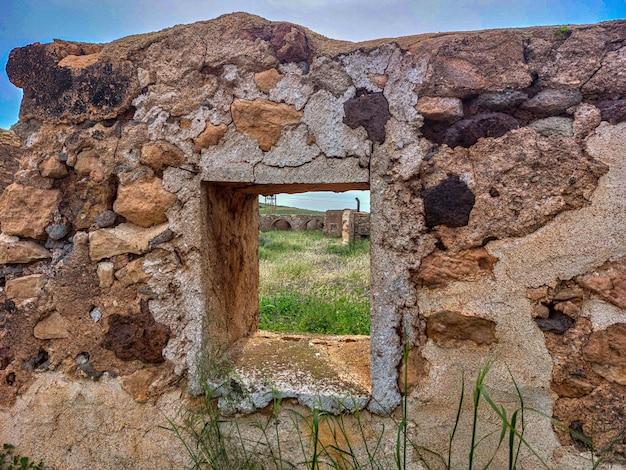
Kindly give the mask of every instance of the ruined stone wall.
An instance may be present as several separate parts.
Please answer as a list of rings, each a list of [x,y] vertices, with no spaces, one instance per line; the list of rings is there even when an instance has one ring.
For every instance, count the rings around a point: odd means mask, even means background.
[[[264,231],[273,230],[290,230],[294,231],[315,230],[322,230],[325,226],[326,215],[260,215],[259,229]]]
[[[157,427],[200,394],[204,383],[219,385],[220,403],[226,410],[252,412],[270,404],[274,393],[336,413],[338,400],[380,415],[395,411],[406,388],[411,437],[416,443],[445,453],[463,378],[473,376],[490,357],[494,363],[486,382],[499,404],[512,408],[517,401],[509,370],[528,405],[605,445],[625,426],[626,230],[626,122],[626,23],[621,21],[589,26],[436,34],[354,44],[330,40],[297,26],[236,14],[101,45],[57,41],[14,49],[6,66],[10,80],[24,91],[19,123],[13,129],[22,142],[0,148],[21,162],[0,198],[0,261],[2,268],[0,315],[0,438],[56,468],[173,468],[187,458],[173,435]],[[369,366],[362,363],[364,341],[257,336],[258,195],[294,191],[371,189],[371,329]],[[536,413],[526,417],[528,441],[556,468],[573,468],[578,454],[571,436]],[[226,372],[223,360],[232,347],[242,361]],[[404,347],[408,347],[408,384],[400,380]],[[533,456],[524,451],[519,468],[538,468]],[[461,419],[458,433],[467,437],[472,429],[468,418]],[[622,440],[613,449],[624,455]]]

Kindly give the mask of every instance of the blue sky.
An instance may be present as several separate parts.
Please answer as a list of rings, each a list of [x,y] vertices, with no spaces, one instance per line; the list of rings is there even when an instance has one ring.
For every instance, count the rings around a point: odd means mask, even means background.
[[[545,25],[585,24],[614,19],[626,19],[626,0],[499,0],[420,0],[153,0],[2,0],[0,7],[0,128],[8,128],[17,121],[21,92],[8,81],[4,70],[10,49],[38,41],[44,43],[56,38],[88,42],[106,42],[129,35],[159,30],[177,24],[210,19],[234,11],[246,11],[276,21],[288,21],[302,25],[328,37],[353,41],[434,32]]]

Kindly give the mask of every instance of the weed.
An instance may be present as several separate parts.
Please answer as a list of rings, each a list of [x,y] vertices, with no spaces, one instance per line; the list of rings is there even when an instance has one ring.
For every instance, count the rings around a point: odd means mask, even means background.
[[[43,467],[43,462],[36,463],[29,458],[14,454],[15,447],[10,444],[4,443],[2,449],[0,452],[0,470],[41,470]]]
[[[568,38],[571,33],[566,25],[564,25],[554,31],[555,36],[560,40],[564,40]]]
[[[408,422],[419,422],[419,416],[409,416],[407,385],[404,390],[399,419],[391,415],[385,418],[395,425],[386,429],[383,423],[376,429],[364,422],[360,411],[347,412],[336,416],[331,416],[314,408],[310,414],[304,414],[292,409],[285,410],[279,391],[275,391],[270,413],[267,418],[244,424],[236,417],[225,417],[215,405],[211,390],[207,390],[200,407],[183,416],[181,425],[169,420],[169,428],[182,441],[191,459],[193,469],[231,470],[266,469],[280,470],[304,468],[308,470],[332,469],[343,470],[384,470],[393,468],[397,470],[443,468],[453,470],[453,462],[462,462],[461,468],[469,470],[479,468],[486,470],[495,465],[497,455],[504,451],[505,465],[508,470],[517,470],[521,450],[525,447],[537,460],[536,468],[549,468],[544,460],[526,439],[525,413],[539,412],[526,406],[519,387],[509,371],[519,406],[511,414],[501,405],[496,404],[484,383],[492,364],[491,359],[478,372],[471,394],[471,432],[466,436],[469,442],[469,451],[466,458],[458,454],[457,449],[467,447],[456,441],[460,439],[459,428],[467,395],[463,376],[459,401],[453,427],[449,434],[447,452],[442,455],[433,450],[417,445],[408,431]],[[596,470],[608,456],[614,444],[624,438],[625,428],[614,440],[611,445],[601,451],[594,448],[592,441],[585,437],[592,455],[589,469]],[[479,424],[491,411],[499,419],[499,428],[485,434],[479,434]],[[408,383],[408,359],[409,345],[403,346],[404,371],[404,384]],[[480,455],[488,455],[486,462],[478,462],[477,449],[489,442],[492,447]],[[286,414],[291,417],[286,425],[280,418]]]

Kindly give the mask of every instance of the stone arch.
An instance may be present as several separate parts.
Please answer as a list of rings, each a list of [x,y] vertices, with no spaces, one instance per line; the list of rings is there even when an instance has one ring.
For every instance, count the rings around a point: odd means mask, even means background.
[[[281,218],[276,220],[272,223],[272,228],[275,230],[287,231],[291,231],[292,230],[292,226],[290,222],[286,219],[285,218]]]

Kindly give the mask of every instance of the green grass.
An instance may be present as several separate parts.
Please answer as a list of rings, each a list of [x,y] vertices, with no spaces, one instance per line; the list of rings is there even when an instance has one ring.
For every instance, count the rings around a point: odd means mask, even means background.
[[[0,470],[41,470],[43,467],[43,462],[36,463],[28,457],[17,455],[14,452],[15,447],[11,444],[4,443],[0,452]]]
[[[368,335],[370,327],[369,316],[369,240],[361,240],[350,246],[344,246],[339,238],[325,236],[319,231],[292,232],[288,231],[270,231],[260,233],[260,246],[259,327],[263,330],[345,335],[350,334]]]

